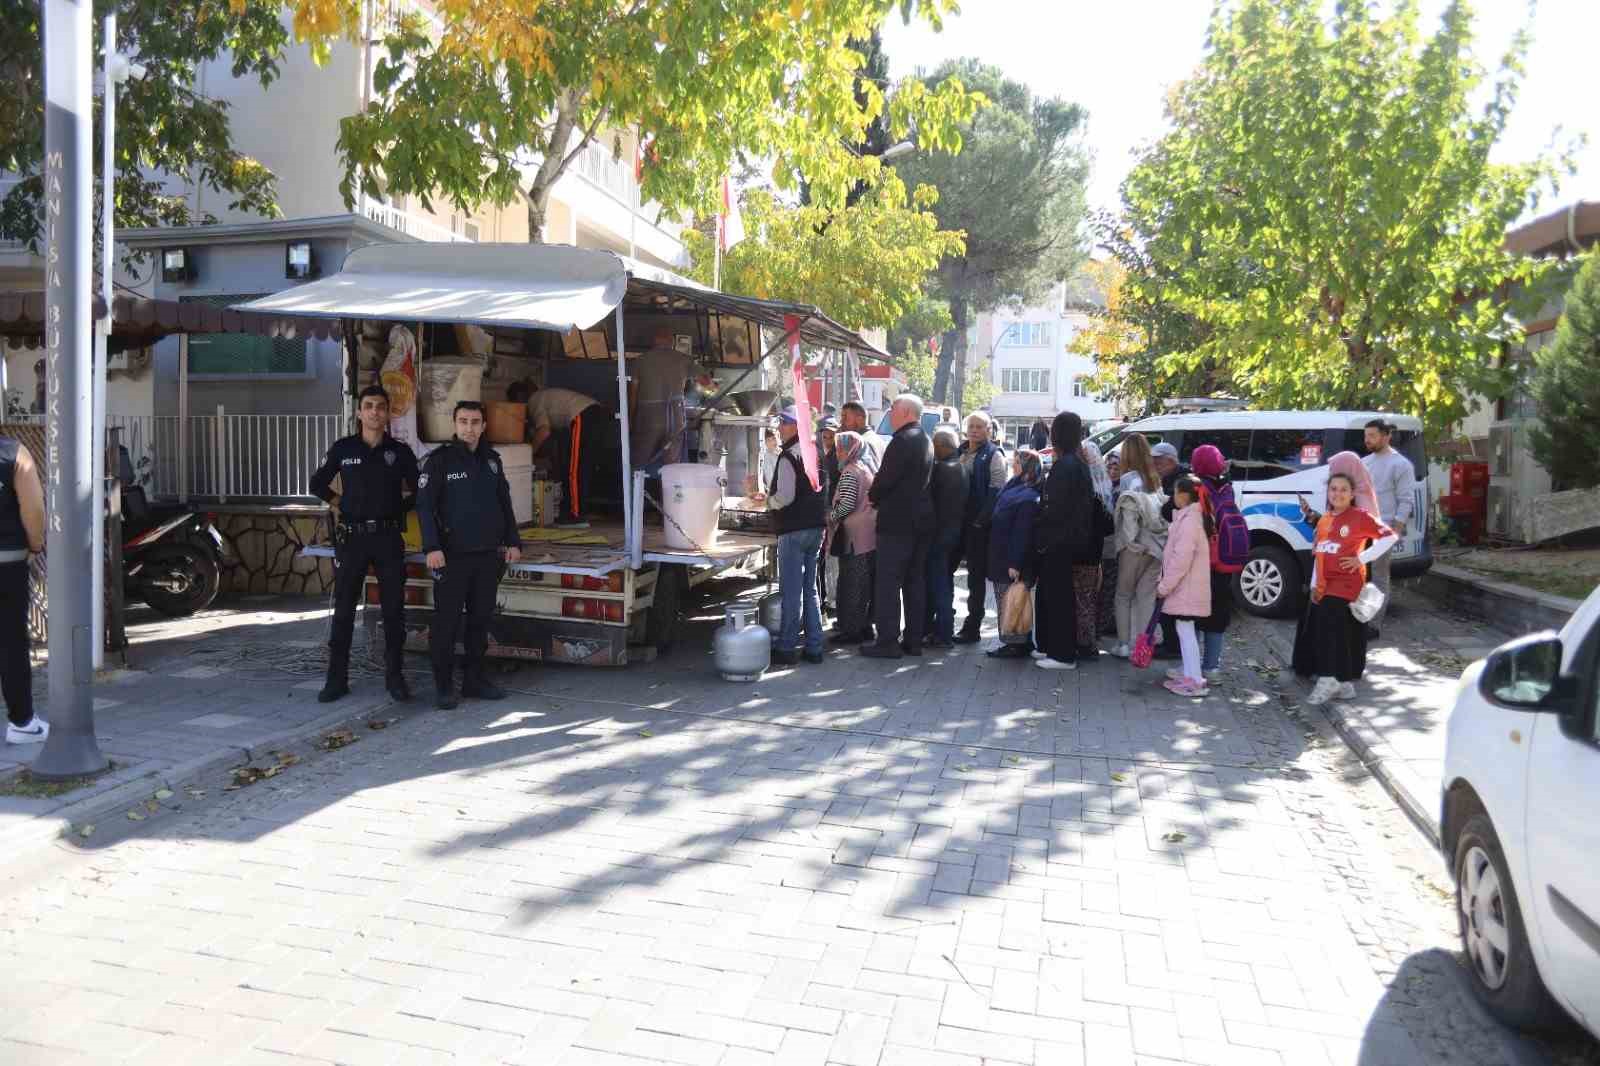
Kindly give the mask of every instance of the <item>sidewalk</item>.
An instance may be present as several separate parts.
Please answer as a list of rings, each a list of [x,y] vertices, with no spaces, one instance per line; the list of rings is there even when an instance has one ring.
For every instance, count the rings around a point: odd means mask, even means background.
[[[25,782],[19,775],[43,746],[0,744],[0,854],[15,855],[18,849],[61,835],[71,827],[138,804],[160,789],[173,789],[196,776],[259,759],[268,753],[391,704],[379,676],[362,662],[362,633],[358,626],[351,695],[327,706],[316,701],[326,663],[326,607],[314,600],[285,597],[252,597],[234,606],[175,621],[143,610],[130,627],[130,668],[108,670],[95,684],[96,731],[101,749],[114,768],[83,786],[60,793],[40,782]],[[47,718],[47,667],[37,664],[33,673],[36,704]]]
[[[1369,649],[1367,672],[1354,702],[1333,701],[1320,708],[1345,742],[1432,839],[1437,841],[1446,723],[1454,703],[1456,682],[1464,668],[1508,639],[1506,635],[1480,621],[1448,611],[1420,593],[1400,588],[1379,641]],[[1295,621],[1246,618],[1243,624],[1260,632],[1279,669],[1288,675],[1295,630]]]

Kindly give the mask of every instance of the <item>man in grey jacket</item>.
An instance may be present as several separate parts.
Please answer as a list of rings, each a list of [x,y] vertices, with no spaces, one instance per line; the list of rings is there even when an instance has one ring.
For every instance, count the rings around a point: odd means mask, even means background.
[[[1380,419],[1375,419],[1365,424],[1364,441],[1368,452],[1363,461],[1373,480],[1380,510],[1380,518],[1404,541],[1415,510],[1415,469],[1411,461],[1391,446],[1395,426]],[[1377,639],[1388,608],[1391,589],[1391,568],[1393,552],[1386,552],[1370,566],[1370,580],[1381,589],[1385,597],[1383,606],[1368,626],[1368,640]]]

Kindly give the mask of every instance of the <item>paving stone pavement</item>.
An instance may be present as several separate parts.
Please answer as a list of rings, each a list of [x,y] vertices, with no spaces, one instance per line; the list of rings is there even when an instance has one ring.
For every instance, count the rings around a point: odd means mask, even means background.
[[[887,664],[842,653],[741,686],[714,677],[702,618],[670,657],[624,670],[530,669],[510,676],[511,700],[417,714],[245,789],[174,797],[148,822],[105,827],[8,883],[0,924],[10,1010],[0,1014],[0,1061],[7,1063],[418,1063],[955,1066],[996,1065],[1513,1063],[1515,1048],[1466,1001],[1448,972],[1447,906],[1425,872],[1395,862],[1418,851],[1384,796],[1271,672],[1248,669],[1251,629],[1230,638],[1228,677],[1206,701],[1179,701],[1158,687],[1159,675],[1107,659],[1067,675],[986,659],[979,648]]]

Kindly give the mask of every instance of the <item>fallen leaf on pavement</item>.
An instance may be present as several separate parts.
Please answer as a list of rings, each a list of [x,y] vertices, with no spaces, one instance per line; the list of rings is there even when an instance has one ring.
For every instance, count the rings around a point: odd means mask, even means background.
[[[163,788],[158,790],[154,794],[154,798],[159,801],[171,798],[175,794],[169,789]]]
[[[377,731],[385,729],[390,725],[399,720],[395,718],[387,718],[383,719],[369,719],[366,724],[370,730]]]
[[[971,765],[963,763],[956,766],[957,771],[962,772],[969,772],[973,769]]]
[[[636,735],[643,738],[649,738],[654,736],[653,732],[646,730],[639,730]]]
[[[125,813],[128,820],[137,822],[145,819],[145,814],[137,810],[130,810]]]
[[[1110,779],[1115,782],[1126,782],[1126,775],[1119,773],[1110,773]]]
[[[328,734],[318,741],[318,747],[326,751],[333,751],[349,745],[355,743],[358,738],[350,729],[341,729]]]
[[[1173,831],[1163,834],[1162,840],[1171,843],[1179,843],[1186,839],[1186,833],[1179,831]]]

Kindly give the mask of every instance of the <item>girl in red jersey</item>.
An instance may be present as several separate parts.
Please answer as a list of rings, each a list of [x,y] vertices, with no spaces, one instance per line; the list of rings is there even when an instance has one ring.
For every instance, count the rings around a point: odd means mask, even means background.
[[[1307,703],[1318,706],[1333,698],[1352,699],[1355,695],[1354,682],[1363,675],[1366,657],[1366,628],[1350,611],[1351,602],[1359,595],[1366,580],[1366,566],[1396,545],[1398,537],[1371,513],[1355,505],[1356,487],[1354,479],[1346,473],[1331,473],[1328,484],[1328,510],[1317,522],[1313,549],[1314,567],[1310,604],[1297,629],[1293,654],[1293,668],[1298,675],[1317,678]]]

